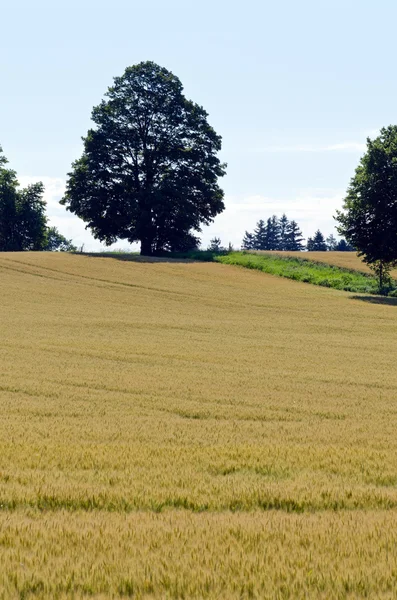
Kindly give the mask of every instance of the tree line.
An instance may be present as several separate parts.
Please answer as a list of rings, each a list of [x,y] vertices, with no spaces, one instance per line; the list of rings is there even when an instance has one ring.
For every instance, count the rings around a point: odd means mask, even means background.
[[[31,185],[21,189],[15,172],[7,167],[7,161],[0,146],[0,251],[47,250],[51,251],[58,250],[70,251],[76,249],[71,240],[67,240],[56,227],[47,225],[47,218],[45,213],[46,203],[43,198],[44,190],[44,185],[40,182]]]
[[[242,249],[247,250],[280,251],[301,251],[305,250],[312,251],[352,251],[353,247],[347,243],[344,239],[337,241],[335,237],[331,234],[326,239],[320,230],[316,231],[313,237],[308,237],[306,245],[299,224],[294,220],[289,220],[285,213],[279,218],[275,215],[267,219],[266,224],[264,220],[259,220],[253,232],[246,231],[242,243]]]

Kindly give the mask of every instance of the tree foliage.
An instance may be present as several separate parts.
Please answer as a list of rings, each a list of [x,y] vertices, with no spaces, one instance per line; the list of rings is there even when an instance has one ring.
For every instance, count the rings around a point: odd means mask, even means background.
[[[245,232],[242,243],[242,249],[245,250],[251,250],[255,249],[255,237],[254,233],[251,233],[247,231],[245,231]]]
[[[307,244],[307,250],[310,251],[327,251],[327,245],[323,234],[322,234],[320,230],[317,230],[313,238],[308,237]]]
[[[367,151],[361,159],[349,186],[344,200],[343,211],[338,211],[336,219],[339,223],[338,230],[357,251],[363,258],[365,262],[374,268],[379,278],[381,288],[383,285],[384,273],[397,263],[397,126],[390,126],[381,129],[379,136],[373,140],[367,138]]]
[[[0,251],[42,250],[46,240],[46,223],[45,208],[46,204],[43,199],[44,187],[42,183],[33,184],[23,189],[19,189],[19,185],[15,171],[6,168],[7,161],[0,148]]]
[[[44,244],[42,249],[46,251],[55,251],[70,252],[77,251],[77,247],[73,243],[71,239],[68,239],[61,234],[56,227],[52,226],[47,228],[46,233],[46,240]]]
[[[224,250],[223,246],[222,248],[222,243],[220,238],[219,237],[215,237],[211,239],[208,247],[207,250],[213,252],[220,252]]]
[[[349,252],[354,251],[354,250],[353,246],[349,244],[343,238],[339,240],[336,245],[335,250],[340,252],[344,252],[348,251]]]
[[[335,251],[338,244],[338,243],[334,235],[332,234],[331,234],[326,238],[326,242],[327,250],[330,251]]]
[[[279,242],[279,246],[280,250],[286,250],[288,234],[288,230],[289,222],[287,217],[284,213],[280,219],[278,220]]]
[[[141,242],[141,253],[148,254],[165,250],[179,250],[184,246],[199,242],[191,231],[199,232],[202,224],[209,224],[215,216],[224,210],[223,192],[218,185],[218,178],[225,174],[225,168],[216,155],[221,149],[221,139],[207,121],[207,114],[203,108],[185,98],[180,80],[170,72],[152,62],[145,62],[127,68],[123,76],[114,78],[114,85],[108,89],[105,100],[91,112],[96,127],[90,130],[84,140],[84,154],[74,164],[68,180],[66,193],[61,203],[85,221],[95,237],[109,245],[118,238]]]
[[[285,245],[284,250],[289,251],[301,251],[305,248],[304,239],[301,231],[296,221],[293,220],[288,222],[286,230]]]
[[[301,251],[304,247],[302,234],[298,225],[295,221],[289,221],[284,213],[279,220],[274,214],[271,218],[268,218],[266,223],[262,220],[258,221],[254,230],[252,233],[246,231],[243,239],[242,248],[246,250],[276,250]]]

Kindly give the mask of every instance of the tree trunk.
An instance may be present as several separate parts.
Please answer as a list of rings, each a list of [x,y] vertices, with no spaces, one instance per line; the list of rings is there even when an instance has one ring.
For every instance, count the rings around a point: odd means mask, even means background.
[[[152,256],[152,243],[151,239],[147,238],[142,238],[141,243],[140,255],[145,256]]]

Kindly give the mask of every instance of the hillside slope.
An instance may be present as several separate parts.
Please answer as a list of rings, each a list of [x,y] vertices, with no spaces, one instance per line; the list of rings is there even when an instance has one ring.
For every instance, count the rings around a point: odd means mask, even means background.
[[[263,253],[277,254],[283,256],[291,256],[316,261],[338,266],[344,268],[360,271],[367,273],[374,273],[355,252],[319,252],[315,251],[307,252],[267,251],[263,251]],[[393,278],[397,279],[397,269],[393,269],[391,273]],[[256,253],[261,254],[261,251],[255,251]]]
[[[294,282],[253,271],[213,263],[143,262],[50,253],[0,254],[1,303],[0,308],[0,598],[56,597],[261,598],[324,598],[393,597],[396,593],[397,441],[396,300],[362,297]]]

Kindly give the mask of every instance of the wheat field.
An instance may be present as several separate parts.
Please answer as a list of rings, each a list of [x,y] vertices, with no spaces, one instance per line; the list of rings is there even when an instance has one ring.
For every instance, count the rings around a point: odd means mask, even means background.
[[[397,594],[397,300],[353,295],[216,263],[124,260],[53,253],[0,253],[0,598],[305,598],[395,598]]]

